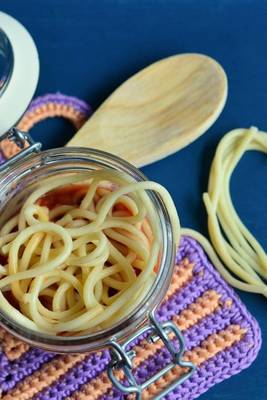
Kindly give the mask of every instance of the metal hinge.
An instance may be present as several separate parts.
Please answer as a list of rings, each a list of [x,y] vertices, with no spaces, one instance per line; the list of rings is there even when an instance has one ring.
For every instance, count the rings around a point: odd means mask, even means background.
[[[184,361],[182,358],[184,353],[185,347],[183,336],[177,326],[171,321],[160,324],[156,319],[153,311],[149,317],[149,325],[141,328],[136,332],[121,345],[114,340],[109,341],[111,357],[107,372],[110,379],[115,388],[126,394],[136,394],[136,400],[141,400],[143,390],[156,381],[177,365],[186,369],[185,373],[161,392],[158,396],[154,397],[154,400],[162,399],[166,395],[175,388],[180,385],[192,375],[195,370],[195,366],[190,362]],[[154,375],[142,384],[138,383],[133,373],[133,361],[135,354],[133,350],[126,350],[131,341],[146,333],[150,333],[147,340],[154,343],[161,339],[171,355],[172,361],[160,371]],[[168,336],[171,334],[178,340],[179,348],[180,349],[176,350],[173,343]],[[115,371],[121,369],[124,373],[124,380],[122,381],[117,379]]]
[[[0,165],[0,172],[1,172],[15,163],[33,153],[40,153],[42,144],[34,141],[29,134],[21,131],[16,128],[11,128],[8,132],[1,136],[0,142],[4,140],[8,140],[16,144],[20,150],[19,150],[17,154],[13,155],[11,158],[7,159],[4,163]]]

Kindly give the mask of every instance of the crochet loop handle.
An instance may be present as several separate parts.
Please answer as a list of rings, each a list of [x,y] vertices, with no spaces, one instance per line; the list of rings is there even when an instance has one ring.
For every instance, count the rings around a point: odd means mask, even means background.
[[[55,94],[49,94],[39,97],[32,101],[28,109],[20,121],[17,127],[20,131],[27,132],[35,125],[46,118],[58,117],[62,117],[71,121],[77,131],[92,114],[92,108],[85,102],[75,97],[64,95],[60,93]],[[5,134],[6,140],[0,140],[0,165],[6,163],[6,160],[17,154],[21,150],[14,141],[8,139],[8,134]]]
[[[111,349],[111,359],[107,371],[109,378],[116,389],[125,394],[136,394],[136,400],[141,400],[143,390],[159,379],[176,366],[180,366],[181,368],[185,368],[185,373],[181,375],[179,379],[172,383],[161,392],[160,395],[154,399],[157,400],[162,398],[175,388],[186,380],[193,374],[195,367],[191,362],[184,361],[182,358],[185,350],[185,345],[183,336],[178,328],[174,323],[170,321],[160,324],[157,320],[153,311],[149,316],[149,323],[140,329],[132,335],[121,346],[116,340],[112,340],[108,343]],[[133,373],[135,352],[131,350],[126,350],[130,343],[130,342],[147,333],[149,333],[148,342],[155,343],[159,340],[162,340],[171,356],[172,360],[169,364],[142,384],[139,385]],[[124,381],[119,380],[115,370],[121,369],[124,373]],[[178,340],[179,348],[180,349],[176,350],[171,340],[172,337]]]

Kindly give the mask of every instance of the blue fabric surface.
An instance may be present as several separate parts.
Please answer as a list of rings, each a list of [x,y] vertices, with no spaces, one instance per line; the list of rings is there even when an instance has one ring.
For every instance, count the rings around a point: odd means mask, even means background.
[[[260,0],[109,0],[96,1],[80,0],[12,0],[1,0],[0,9],[11,14],[25,24],[34,37],[40,54],[41,72],[37,95],[57,91],[76,96],[88,101],[95,109],[117,86],[134,73],[156,60],[176,53],[191,52],[205,53],[217,59],[224,67],[229,79],[229,97],[222,115],[210,130],[193,144],[174,155],[145,168],[144,172],[150,178],[166,186],[174,198],[183,226],[192,227],[206,234],[206,215],[202,200],[202,192],[206,190],[209,168],[217,143],[224,133],[233,128],[254,125],[267,131],[267,53],[267,2]],[[267,214],[265,203],[267,195],[266,177],[267,173],[266,155],[250,154],[244,157],[233,178],[233,197],[241,216],[266,249]],[[267,319],[266,314],[267,300],[259,296],[241,293],[241,297],[260,324],[263,334],[263,347],[257,360],[248,370],[216,386],[200,398],[212,400],[228,400],[267,399]],[[46,148],[63,145],[73,132],[68,123],[60,121],[47,121],[32,130],[34,138],[42,141]]]

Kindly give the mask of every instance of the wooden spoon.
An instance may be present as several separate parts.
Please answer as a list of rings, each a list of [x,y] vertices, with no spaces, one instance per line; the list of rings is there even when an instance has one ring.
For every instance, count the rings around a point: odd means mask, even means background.
[[[140,167],[161,159],[173,153],[189,144],[205,132],[215,121],[223,109],[227,95],[227,80],[225,72],[219,64],[211,58],[200,54],[180,54],[159,61],[140,71],[116,89],[68,143],[67,146],[80,146],[100,149],[115,154]]]

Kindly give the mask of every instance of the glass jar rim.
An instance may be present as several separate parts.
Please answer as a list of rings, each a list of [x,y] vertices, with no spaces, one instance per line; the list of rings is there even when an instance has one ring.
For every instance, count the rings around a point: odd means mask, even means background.
[[[63,337],[59,336],[54,336],[30,330],[17,323],[0,310],[0,324],[11,333],[34,346],[49,350],[60,352],[80,352],[96,350],[107,346],[109,341],[115,338],[119,341],[124,339],[130,335],[134,329],[136,329],[146,321],[147,316],[163,299],[170,283],[175,261],[175,247],[173,231],[170,216],[165,205],[163,200],[158,193],[148,190],[147,192],[158,213],[162,234],[162,248],[161,261],[157,276],[151,288],[145,297],[128,316],[117,322],[115,325],[98,332],[92,333],[87,335]],[[15,179],[23,178],[34,172],[41,173],[44,167],[48,168],[52,166],[60,167],[64,162],[64,173],[68,170],[67,165],[75,162],[86,163],[90,162],[101,168],[113,169],[121,171],[132,177],[137,181],[142,181],[147,180],[144,174],[135,167],[126,161],[112,154],[100,150],[78,147],[73,148],[68,147],[43,151],[17,162],[0,176],[0,186],[8,188]]]

